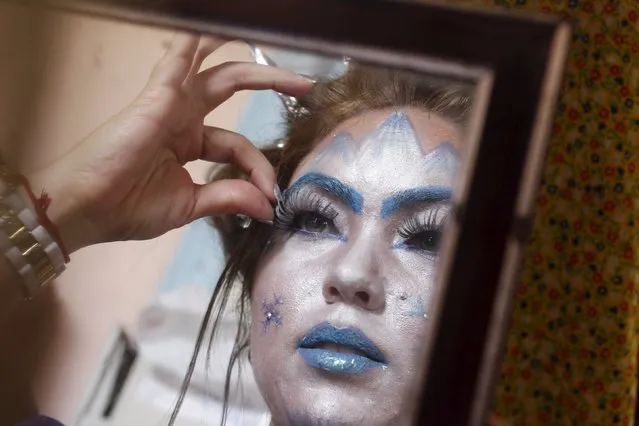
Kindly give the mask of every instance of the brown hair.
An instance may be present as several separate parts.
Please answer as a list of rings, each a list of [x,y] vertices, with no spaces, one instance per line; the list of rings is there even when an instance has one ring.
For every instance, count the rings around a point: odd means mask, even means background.
[[[343,121],[367,111],[393,107],[415,107],[434,113],[461,126],[465,125],[471,105],[471,90],[468,85],[458,84],[445,79],[417,77],[406,72],[376,69],[362,66],[351,66],[350,70],[341,77],[334,80],[320,81],[309,95],[299,99],[300,106],[306,110],[301,114],[288,113],[286,117],[287,129],[284,148],[272,147],[262,151],[276,169],[278,186],[286,188],[297,166],[311,151],[316,143]],[[228,406],[231,374],[238,359],[248,347],[250,326],[248,318],[250,297],[257,266],[272,231],[271,227],[253,221],[246,230],[235,218],[226,216],[213,219],[221,233],[223,245],[227,255],[227,263],[218,281],[203,319],[192,358],[180,392],[179,398],[168,425],[173,424],[186,392],[212,315],[215,310],[212,330],[209,335],[206,362],[209,362],[211,347],[219,321],[227,303],[232,286],[239,282],[242,286],[242,292],[237,304],[239,322],[233,350],[227,371],[224,398],[224,409],[221,423],[225,424]],[[226,166],[218,168],[212,180],[231,178],[247,178],[236,168]]]

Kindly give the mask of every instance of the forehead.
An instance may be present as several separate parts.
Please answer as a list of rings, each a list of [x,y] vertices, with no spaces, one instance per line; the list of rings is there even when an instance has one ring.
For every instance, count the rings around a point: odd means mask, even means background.
[[[318,172],[335,177],[365,192],[372,190],[385,192],[430,184],[451,186],[458,170],[461,135],[461,130],[453,123],[427,111],[416,109],[384,109],[364,113],[343,122],[318,143],[311,152],[298,167],[293,177],[292,181],[309,172]]]

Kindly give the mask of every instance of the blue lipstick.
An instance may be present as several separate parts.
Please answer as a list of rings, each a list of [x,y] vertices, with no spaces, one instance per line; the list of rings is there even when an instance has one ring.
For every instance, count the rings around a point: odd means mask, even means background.
[[[312,328],[299,341],[297,350],[307,364],[311,367],[335,373],[354,374],[360,374],[377,367],[384,367],[386,363],[383,353],[363,332],[355,328],[337,328],[328,322],[324,322]]]

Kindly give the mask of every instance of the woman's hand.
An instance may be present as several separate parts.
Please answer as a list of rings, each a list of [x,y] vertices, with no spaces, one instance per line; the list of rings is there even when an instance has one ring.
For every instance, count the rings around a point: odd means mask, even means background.
[[[204,117],[240,89],[272,89],[295,97],[312,90],[312,83],[290,71],[249,63],[225,63],[200,72],[200,68],[205,58],[221,45],[222,41],[187,35],[177,35],[165,55],[156,66],[146,87],[133,103],[98,129],[68,154],[53,164],[31,176],[36,192],[42,186],[53,199],[48,215],[57,226],[70,252],[91,244],[109,241],[152,238],[204,216],[228,213],[240,213],[260,219],[271,220],[273,215],[271,204],[275,175],[272,167],[260,151],[240,134],[202,124]],[[193,182],[183,164],[197,159],[236,164],[250,176],[250,182],[229,180],[200,185]]]

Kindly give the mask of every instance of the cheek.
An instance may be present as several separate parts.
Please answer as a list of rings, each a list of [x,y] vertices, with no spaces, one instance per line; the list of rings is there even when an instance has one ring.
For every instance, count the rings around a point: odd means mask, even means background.
[[[293,235],[285,241],[276,242],[270,253],[260,263],[252,291],[252,299],[260,300],[274,293],[278,294],[284,298],[287,306],[291,303],[298,303],[300,298],[305,298],[317,292],[321,293],[323,280],[330,265],[334,263],[334,259],[342,243],[331,238],[310,241],[302,236]]]
[[[309,245],[317,247],[328,245],[321,243],[296,241],[294,236],[284,244],[277,245],[261,263],[258,269],[251,294],[252,302],[252,336],[257,343],[262,337],[274,338],[273,333],[288,333],[295,332],[295,325],[305,312],[311,312],[317,304],[322,302],[322,285],[328,268],[318,254],[317,250],[309,249]],[[334,245],[334,242],[327,242]]]
[[[289,362],[295,358],[297,342],[309,326],[309,321],[320,321],[309,317],[309,313],[317,310],[323,304],[322,287],[325,268],[313,258],[313,250],[304,249],[299,242],[294,242],[292,238],[285,244],[276,244],[268,255],[263,259],[258,268],[251,294],[251,328],[250,332],[251,364],[256,378],[264,396],[268,401],[280,392],[275,390],[282,377],[288,377]]]
[[[395,254],[397,261],[395,266],[387,278],[389,283],[387,292],[397,301],[400,316],[406,316],[410,317],[414,314],[419,313],[417,308],[418,302],[426,312],[421,312],[422,318],[427,312],[431,300],[436,277],[436,270],[438,259],[426,256],[414,251],[406,250],[395,250]]]
[[[387,269],[386,283],[387,313],[386,319],[387,331],[391,346],[402,349],[394,351],[405,372],[412,372],[421,359],[422,344],[429,321],[429,313],[432,309],[431,304],[437,263],[437,259],[427,257],[415,252],[405,251],[398,251],[394,253],[396,260],[392,268]]]
[[[262,262],[258,270],[252,292],[252,313],[251,346],[253,366],[258,376],[268,376],[276,373],[276,366],[282,364],[282,355],[294,355],[297,341],[310,326],[325,320],[334,309],[344,309],[343,306],[327,305],[322,294],[322,287],[330,272],[338,264],[340,256],[332,256],[339,248],[341,243],[329,242],[307,242],[293,237],[284,244],[277,245]],[[411,372],[420,359],[421,342],[426,329],[437,263],[437,259],[428,257],[416,252],[393,249],[380,258],[383,274],[386,308],[382,315],[370,313],[378,318],[370,318],[378,324],[380,333],[385,336],[389,351],[393,352],[405,373]]]

